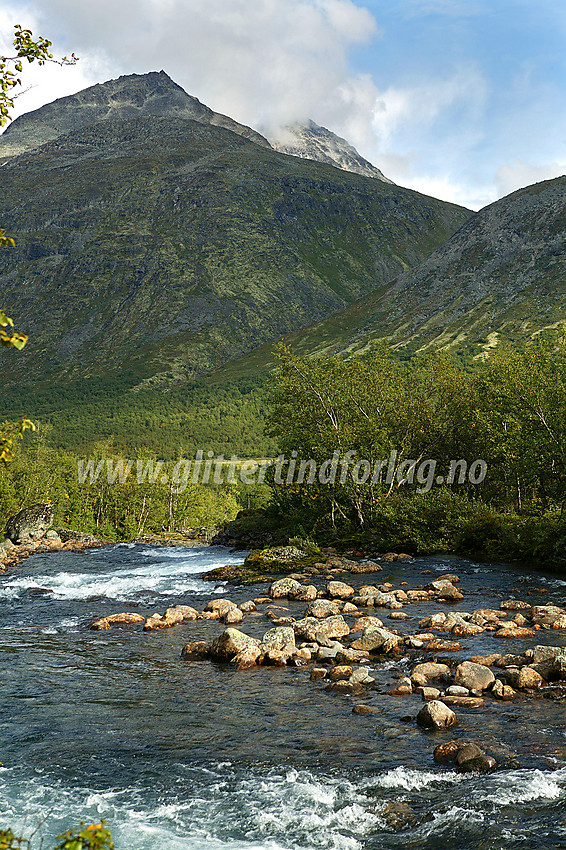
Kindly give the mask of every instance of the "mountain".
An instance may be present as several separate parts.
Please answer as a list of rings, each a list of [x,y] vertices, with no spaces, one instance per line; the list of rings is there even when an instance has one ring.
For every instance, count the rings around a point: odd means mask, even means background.
[[[230,130],[265,147],[269,147],[267,140],[254,130],[212,110],[187,93],[164,72],[160,71],[139,75],[133,74],[90,87],[76,94],[59,99],[40,108],[17,118],[0,137],[0,160],[32,150],[66,133],[80,129],[99,121],[148,117],[160,117],[188,119]]]
[[[0,161],[34,149],[65,134],[101,121],[147,117],[159,117],[189,119],[230,130],[265,147],[270,147],[270,142],[257,131],[211,109],[189,94],[163,71],[141,75],[133,74],[90,87],[76,94],[56,100],[15,120],[0,137]],[[326,163],[357,174],[390,182],[378,169],[362,157],[353,146],[330,131],[310,121],[305,125],[294,125],[283,132],[285,142],[272,141],[271,147],[284,153]]]
[[[354,304],[292,337],[292,343],[302,352],[351,350],[365,346],[371,339],[386,337],[397,347],[410,352],[430,346],[448,348],[470,356],[483,356],[504,340],[515,342],[566,321],[566,177],[559,177],[521,189],[488,206],[472,217],[442,246],[415,268],[380,286]]]
[[[0,170],[0,222],[16,240],[16,248],[1,252],[0,304],[31,337],[23,353],[7,352],[0,359],[1,384],[127,372],[141,385],[164,385],[201,375],[281,335],[316,322],[360,298],[421,261],[468,219],[470,211],[393,185],[274,151],[263,142],[214,124],[176,117],[157,117],[153,111],[135,119],[118,117],[94,122],[8,160]],[[57,104],[60,128],[77,120],[74,98]],[[117,83],[97,87],[100,102],[107,105]],[[36,112],[33,144],[44,133]],[[54,126],[45,106],[49,130]]]
[[[318,125],[311,120],[304,124],[298,123],[283,129],[277,138],[273,137],[269,140],[273,148],[283,153],[290,155],[322,162],[362,176],[374,178],[390,184],[393,183],[374,165],[362,157],[354,147],[344,139],[325,128]]]

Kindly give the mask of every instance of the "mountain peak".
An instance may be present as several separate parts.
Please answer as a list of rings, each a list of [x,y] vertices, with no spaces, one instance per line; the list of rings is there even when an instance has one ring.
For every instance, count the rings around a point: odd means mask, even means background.
[[[34,111],[24,114],[14,121],[0,138],[0,157],[12,157],[36,148],[65,134],[101,121],[145,117],[160,117],[190,119],[203,123],[222,127],[247,138],[264,147],[271,147],[266,139],[254,130],[210,109],[172,80],[164,70],[141,74],[124,75],[112,80],[94,85],[75,94],[61,98]]]
[[[270,143],[274,149],[286,154],[319,161],[362,176],[378,179],[389,184],[394,183],[389,178],[385,177],[379,169],[360,155],[358,151],[349,142],[328,129],[310,120],[305,123],[296,123],[282,129],[276,138],[270,138]]]

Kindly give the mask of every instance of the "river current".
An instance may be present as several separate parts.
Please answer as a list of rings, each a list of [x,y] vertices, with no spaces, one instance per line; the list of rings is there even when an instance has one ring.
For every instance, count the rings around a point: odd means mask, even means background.
[[[216,594],[240,602],[266,592],[266,584],[242,589],[202,582],[201,573],[221,564],[242,562],[242,555],[218,547],[166,548],[127,544],[79,553],[36,555],[0,579],[0,825],[29,833],[39,827],[37,842],[52,848],[55,836],[80,821],[108,821],[118,850],[357,850],[364,848],[432,848],[488,850],[566,848],[566,700],[556,688],[505,704],[488,698],[483,709],[456,709],[460,725],[446,732],[426,733],[413,720],[422,704],[419,695],[401,698],[386,695],[396,676],[421,658],[371,664],[377,685],[360,698],[325,692],[323,683],[309,680],[309,668],[259,668],[240,672],[208,661],[187,663],[179,656],[186,641],[216,636],[223,627],[218,622],[198,620],[156,633],[143,633],[139,627],[93,633],[87,626],[94,618],[126,610],[148,615],[179,603],[202,609]],[[496,607],[511,595],[535,604],[566,603],[566,582],[552,574],[450,558],[431,557],[385,566],[378,579],[418,586],[445,572],[458,572],[465,600],[449,607],[431,603],[407,605],[410,620],[387,622],[387,610],[375,611],[388,626],[416,634],[419,618],[436,611]],[[433,764],[433,747],[453,737],[476,740],[506,766],[487,776],[464,774]],[[465,648],[454,656],[464,659],[479,653],[518,651],[536,643],[566,644],[566,633],[541,631],[534,640],[518,642],[496,640],[491,632],[461,641]],[[265,617],[247,617],[240,628],[259,637],[270,626]],[[406,822],[394,826],[386,815],[392,804],[405,804]],[[379,709],[378,714],[352,715],[352,703],[362,701]],[[345,578],[358,585],[373,580],[367,575]],[[306,606],[284,602],[299,617]]]

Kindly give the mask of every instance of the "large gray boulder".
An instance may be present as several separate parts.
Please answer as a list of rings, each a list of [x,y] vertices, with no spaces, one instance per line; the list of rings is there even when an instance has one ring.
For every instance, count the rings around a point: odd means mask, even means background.
[[[42,539],[53,523],[54,517],[54,509],[52,505],[48,503],[39,503],[23,509],[18,513],[9,519],[5,528],[5,536],[13,543],[17,545],[32,543]]]

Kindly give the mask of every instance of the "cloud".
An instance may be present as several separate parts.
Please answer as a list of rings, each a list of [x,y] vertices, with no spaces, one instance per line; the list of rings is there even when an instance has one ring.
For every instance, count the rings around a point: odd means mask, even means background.
[[[295,120],[305,120],[322,103],[333,104],[333,110],[344,117],[356,107],[355,89],[368,85],[351,74],[348,63],[349,51],[355,46],[368,43],[379,34],[377,23],[369,11],[348,0],[194,0],[84,0],[31,0],[26,10],[35,27],[67,50],[72,49],[81,56],[85,77],[92,77],[92,68],[106,68],[111,75],[164,69],[182,86],[217,111],[227,113],[241,122],[266,129]],[[16,19],[26,22],[20,6]]]

